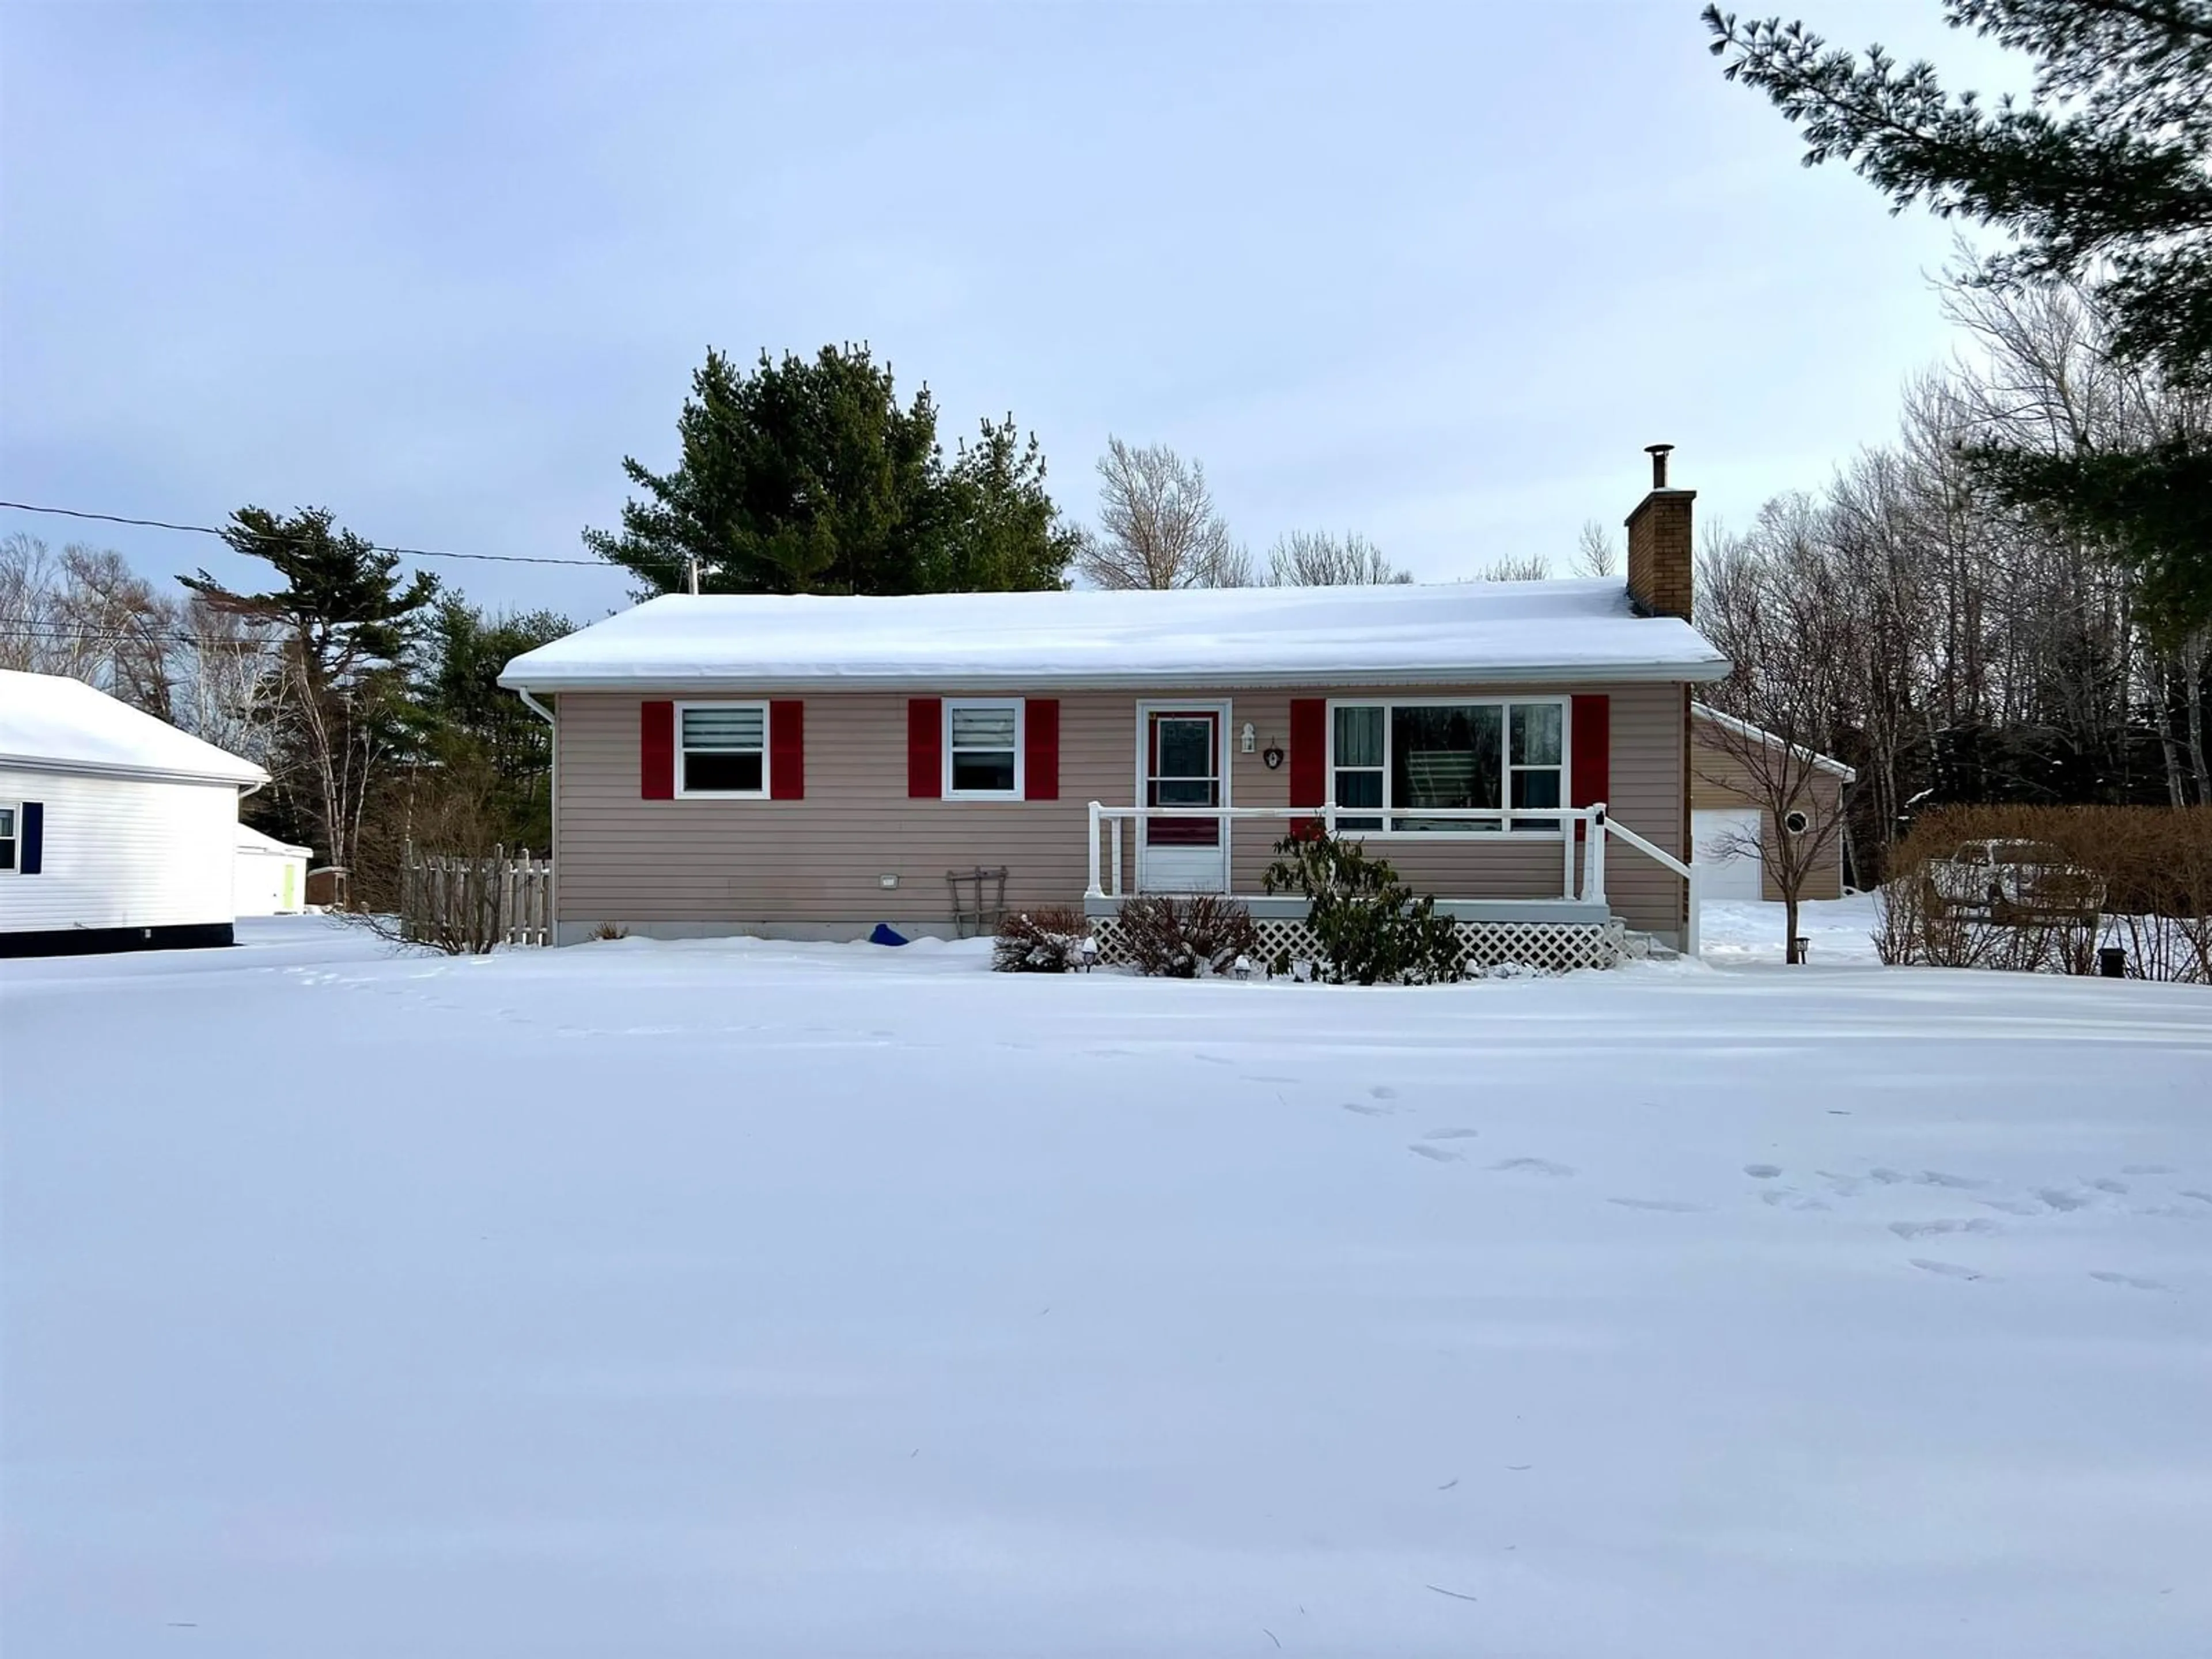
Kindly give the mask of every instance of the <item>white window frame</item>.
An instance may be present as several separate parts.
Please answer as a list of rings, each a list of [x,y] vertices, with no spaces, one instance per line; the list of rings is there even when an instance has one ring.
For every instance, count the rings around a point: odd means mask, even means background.
[[[0,799],[0,807],[11,814],[9,833],[3,838],[13,844],[14,858],[4,866],[0,866],[0,878],[14,877],[21,873],[23,833],[23,804],[19,800]]]
[[[674,703],[674,794],[677,799],[724,800],[769,799],[773,762],[769,703],[764,699],[701,699]],[[732,708],[757,708],[762,719],[762,781],[759,790],[691,790],[685,787],[684,715],[690,709],[727,709]]]
[[[1385,710],[1382,773],[1383,804],[1381,808],[1335,806],[1339,816],[1381,817],[1384,828],[1342,830],[1347,837],[1417,842],[1525,841],[1557,842],[1567,837],[1572,826],[1555,821],[1542,829],[1513,828],[1510,803],[1512,778],[1516,770],[1550,770],[1550,767],[1515,767],[1510,761],[1512,706],[1549,704],[1560,709],[1560,811],[1568,807],[1572,793],[1571,697],[1567,696],[1466,696],[1440,691],[1425,696],[1329,699],[1327,714],[1325,794],[1333,802],[1336,788],[1335,712],[1340,708],[1379,708]],[[1393,775],[1389,712],[1393,708],[1497,707],[1503,710],[1500,723],[1501,827],[1416,830],[1389,828],[1394,817],[1419,815],[1419,809],[1395,805],[1391,799]],[[1522,816],[1548,812],[1554,809],[1523,808]]]
[[[1021,801],[1026,799],[1025,750],[1026,723],[1025,698],[950,697],[942,700],[940,720],[941,798],[950,801],[997,802]],[[1013,711],[1013,781],[1011,790],[962,790],[954,788],[953,716],[956,710]]]

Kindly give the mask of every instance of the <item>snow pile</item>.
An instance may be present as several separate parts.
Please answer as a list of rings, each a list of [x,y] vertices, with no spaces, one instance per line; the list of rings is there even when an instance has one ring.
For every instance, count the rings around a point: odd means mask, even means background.
[[[50,767],[103,775],[249,784],[267,782],[264,770],[73,678],[0,669],[0,766]]]
[[[1680,618],[1635,617],[1618,580],[1576,580],[1328,588],[966,593],[891,597],[665,595],[520,656],[507,665],[501,684],[549,690],[646,684],[931,684],[1028,687],[1075,684],[1415,684],[1568,675],[1593,679],[1713,680],[1727,672],[1718,651]]]
[[[1884,969],[1647,970],[1403,990],[990,974],[988,947],[623,942],[463,961],[398,953],[315,919],[253,925],[246,950],[0,968],[1,1234],[9,1652],[108,1659],[191,1648],[237,1659],[477,1659],[495,1656],[1311,1654],[1838,1659],[1920,1652],[2196,1659],[2212,1647],[2212,1439],[2204,1433],[2205,1356],[2212,1351],[2212,996],[2185,987]]]

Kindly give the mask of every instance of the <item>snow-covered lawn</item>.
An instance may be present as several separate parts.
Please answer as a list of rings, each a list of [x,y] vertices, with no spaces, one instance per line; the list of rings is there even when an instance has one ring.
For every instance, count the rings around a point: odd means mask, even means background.
[[[611,944],[468,962],[403,957],[315,920],[255,927],[247,950],[0,967],[5,1648],[9,1659],[504,1659],[814,1655],[1864,1656],[1935,1653],[2202,1659],[2212,1637],[2212,1000],[2186,987],[1870,969],[1649,966],[1611,975],[1409,991],[991,976],[977,949]]]
[[[1727,901],[1705,902],[1701,910],[1702,951],[1705,961],[1717,965],[1738,965],[1749,963],[1782,963],[1784,958],[1784,907],[1778,903]],[[1873,939],[1878,919],[1875,895],[1863,892],[1836,900],[1810,901],[1801,905],[1799,930],[1808,944],[1808,965],[1815,969],[1842,965],[1873,965],[1880,961]]]

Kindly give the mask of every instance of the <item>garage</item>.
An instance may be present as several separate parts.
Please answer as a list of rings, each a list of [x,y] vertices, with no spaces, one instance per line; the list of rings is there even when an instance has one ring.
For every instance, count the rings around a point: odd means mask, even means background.
[[[1701,875],[1700,895],[1707,900],[1759,900],[1762,896],[1763,863],[1759,851],[1763,814],[1756,807],[1698,808],[1692,811],[1692,859]]]

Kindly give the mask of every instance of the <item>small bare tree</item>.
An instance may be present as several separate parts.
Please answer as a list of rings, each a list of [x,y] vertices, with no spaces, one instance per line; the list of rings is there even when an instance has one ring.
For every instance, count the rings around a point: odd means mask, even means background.
[[[1771,503],[1753,533],[1706,553],[1698,576],[1699,627],[1736,665],[1729,678],[1713,689],[1705,737],[1717,759],[1698,763],[1699,778],[1748,799],[1778,833],[1771,839],[1737,836],[1717,849],[1723,854],[1760,858],[1782,895],[1785,915],[1785,961],[1800,963],[1799,918],[1803,888],[1814,872],[1838,857],[1844,819],[1839,794],[1814,787],[1825,745],[1832,740],[1830,723],[1850,692],[1859,629],[1858,608],[1844,568],[1813,535],[1818,514],[1808,500]]]
[[[1601,521],[1593,519],[1585,521],[1579,532],[1573,565],[1578,574],[1593,579],[1616,577],[1622,572],[1620,552],[1608,529]]]
[[[1101,481],[1100,529],[1084,532],[1074,562],[1079,574],[1098,587],[1111,589],[1165,589],[1250,586],[1254,575],[1249,552],[1235,542],[1213,502],[1201,463],[1185,459],[1166,446],[1134,447],[1109,436],[1108,453],[1097,465]]]
[[[1474,580],[1494,582],[1533,581],[1550,579],[1549,560],[1541,553],[1522,556],[1508,556],[1494,561],[1482,570]]]
[[[1338,538],[1327,532],[1295,531],[1280,537],[1271,550],[1266,585],[1275,586],[1309,586],[1408,584],[1414,580],[1411,573],[1395,567],[1375,544],[1356,531]]]

